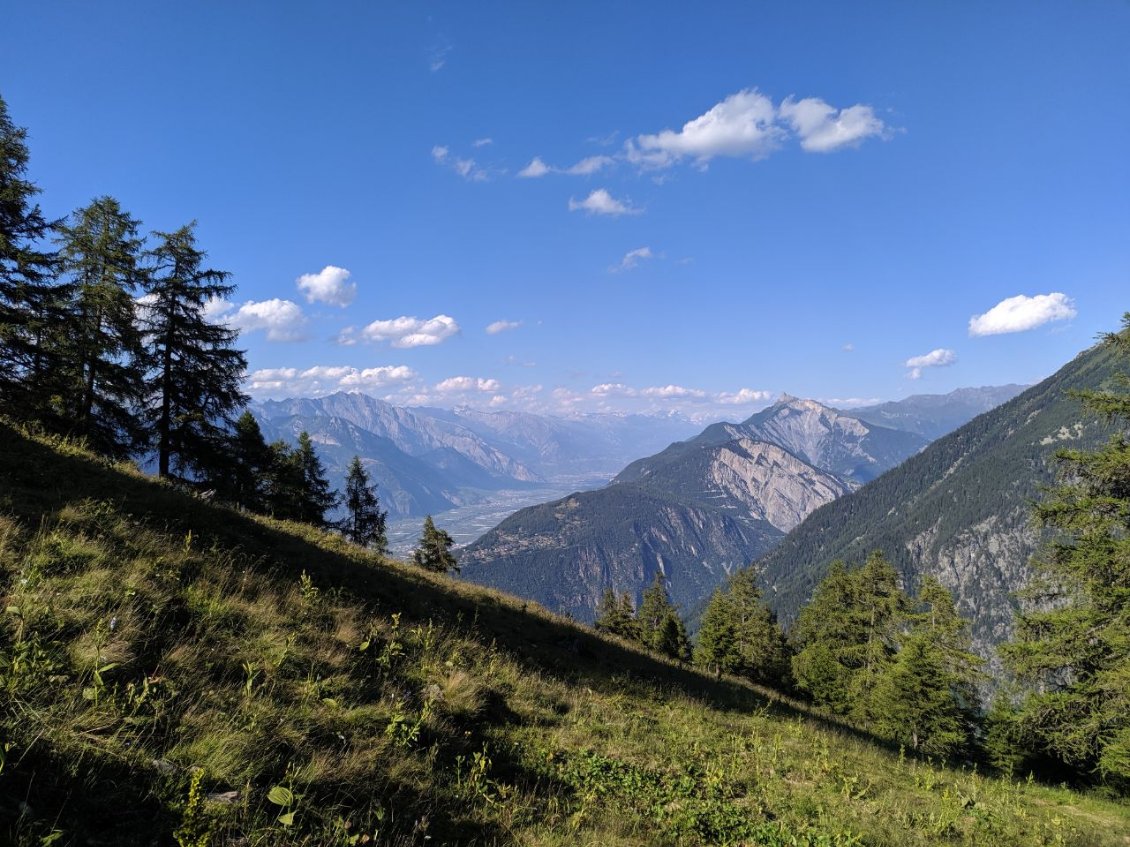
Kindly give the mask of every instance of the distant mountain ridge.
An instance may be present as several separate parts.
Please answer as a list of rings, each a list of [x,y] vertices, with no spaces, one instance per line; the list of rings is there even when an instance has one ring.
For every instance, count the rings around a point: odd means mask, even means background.
[[[816,508],[834,500],[924,447],[927,441],[918,435],[871,425],[819,403],[787,396],[740,424],[715,423],[695,437],[628,465],[604,490],[577,493],[557,501],[520,510],[461,552],[465,578],[517,593],[583,618],[590,618],[601,593],[608,585],[637,596],[659,571],[665,575],[673,600],[690,608],[731,572],[767,550]]]
[[[855,408],[847,413],[866,422],[916,433],[933,441],[977,416],[998,406],[1026,390],[1030,386],[1010,384],[1002,386],[960,388],[943,395],[913,395],[902,400]]]
[[[534,488],[562,474],[583,478],[604,474],[604,479],[640,452],[654,450],[695,431],[692,422],[678,417],[595,415],[572,419],[513,412],[478,411],[464,407],[453,410],[401,407],[364,394],[340,392],[323,397],[262,401],[250,405],[267,439],[293,441],[302,430],[308,431],[326,465],[332,486],[340,484],[352,455],[359,455],[377,485],[380,498],[393,518],[438,513],[488,498],[492,491]]]

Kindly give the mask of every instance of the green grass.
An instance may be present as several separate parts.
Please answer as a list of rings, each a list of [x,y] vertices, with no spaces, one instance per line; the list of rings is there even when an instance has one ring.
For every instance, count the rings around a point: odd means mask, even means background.
[[[527,603],[369,554],[314,529],[237,514],[92,457],[75,446],[32,438],[0,425],[0,844],[267,844],[792,845],[1038,844],[1130,845],[1130,808],[1102,798],[913,759],[770,692],[732,680],[716,681],[597,634]]]

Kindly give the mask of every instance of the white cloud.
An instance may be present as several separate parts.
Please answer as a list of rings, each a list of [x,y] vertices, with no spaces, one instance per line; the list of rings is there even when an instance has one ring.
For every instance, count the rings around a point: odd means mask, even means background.
[[[523,325],[521,321],[497,320],[488,325],[485,329],[485,332],[490,335],[495,335],[510,330],[518,328]]]
[[[627,252],[618,264],[609,268],[609,272],[620,272],[630,270],[638,266],[640,261],[652,259],[655,255],[649,247],[645,246]]]
[[[715,399],[719,403],[726,405],[745,405],[769,400],[773,397],[771,392],[762,390],[754,390],[747,388],[742,388],[733,393],[723,392],[718,394]]]
[[[452,317],[441,314],[429,319],[421,319],[416,317],[402,316],[394,319],[374,321],[358,331],[351,327],[343,331],[338,340],[340,344],[349,345],[355,344],[358,340],[372,342],[388,342],[395,348],[406,348],[435,345],[458,333],[460,329],[457,323]]]
[[[591,394],[601,397],[619,396],[626,397],[634,397],[639,394],[636,390],[626,385],[619,383],[605,383],[594,386],[589,390]]]
[[[779,109],[780,116],[799,138],[802,149],[811,152],[830,152],[846,146],[856,146],[868,137],[878,136],[882,137],[888,133],[887,127],[875,114],[872,107],[860,104],[838,110],[818,98],[805,98],[798,101],[790,97],[782,102]]]
[[[485,170],[478,166],[473,158],[463,158],[452,155],[449,147],[442,145],[434,145],[431,151],[431,156],[436,163],[442,166],[448,167],[466,180],[479,182],[488,180],[489,176]]]
[[[291,301],[275,298],[263,301],[249,301],[240,305],[212,297],[204,306],[204,315],[207,320],[247,332],[264,330],[268,341],[282,342],[303,340],[306,318],[300,306]]]
[[[651,387],[646,388],[641,391],[641,395],[649,397],[670,398],[703,398],[707,396],[706,392],[698,389],[689,388],[678,385],[669,384],[665,386]]]
[[[569,168],[564,172],[571,175],[590,175],[614,163],[614,158],[603,155],[597,155],[584,158]]]
[[[983,314],[971,317],[968,330],[971,337],[1027,331],[1038,327],[1048,322],[1073,318],[1077,313],[1071,298],[1059,292],[1031,296],[1019,295],[1005,299]]]
[[[717,156],[763,158],[779,146],[785,134],[776,123],[776,111],[771,100],[754,89],[746,89],[728,97],[702,115],[689,121],[678,131],[664,130],[656,134],[643,134],[626,144],[626,154],[631,162],[647,167],[666,167],[685,157],[691,157],[702,165]]]
[[[471,145],[476,148],[479,148],[493,144],[493,139],[489,137],[485,137],[474,140]]]
[[[246,382],[249,393],[259,396],[317,396],[341,390],[360,390],[371,391],[410,381],[417,377],[416,372],[405,366],[386,366],[362,369],[350,366],[324,366],[320,365],[304,369],[288,368],[260,369],[249,374]]]
[[[907,359],[905,365],[909,370],[908,377],[915,380],[920,378],[922,370],[926,368],[948,366],[957,361],[956,353],[952,350],[944,348],[938,348],[928,353]]]
[[[344,308],[354,301],[357,291],[356,283],[347,282],[351,275],[349,270],[328,264],[318,273],[301,275],[296,281],[297,286],[309,303],[322,302]]]
[[[535,157],[525,168],[518,172],[517,176],[521,178],[538,178],[546,175],[550,173],[552,169],[543,161],[539,157]]]
[[[853,343],[849,342],[843,345],[841,349],[845,352],[853,352],[855,348]]]
[[[473,391],[487,393],[495,393],[501,390],[501,385],[498,380],[491,378],[477,378],[466,376],[456,376],[445,379],[435,385],[435,390],[442,393],[467,392]]]
[[[568,205],[570,211],[582,210],[589,214],[616,216],[631,214],[637,214],[642,211],[612,197],[606,189],[601,188],[593,191],[584,200],[580,201],[570,198]]]

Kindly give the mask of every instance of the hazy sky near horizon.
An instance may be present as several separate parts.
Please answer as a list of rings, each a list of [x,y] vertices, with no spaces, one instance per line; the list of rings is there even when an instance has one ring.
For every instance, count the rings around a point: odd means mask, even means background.
[[[1130,3],[1117,0],[1046,3],[644,3],[81,2],[9,5],[0,34],[0,91],[16,124],[29,128],[30,170],[46,213],[59,218],[98,195],[112,194],[149,229],[170,230],[194,219],[212,266],[231,271],[238,292],[212,314],[243,329],[251,393],[262,398],[357,389],[398,402],[536,410],[678,410],[701,417],[743,418],[780,391],[827,400],[890,399],[966,386],[1036,381],[1057,369],[1130,308]]]

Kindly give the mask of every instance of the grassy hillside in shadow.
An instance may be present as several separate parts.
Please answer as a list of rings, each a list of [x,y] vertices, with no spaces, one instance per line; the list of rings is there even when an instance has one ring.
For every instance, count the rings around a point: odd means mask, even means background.
[[[326,532],[238,513],[206,502],[123,466],[111,466],[72,445],[39,439],[0,425],[0,844],[534,844],[761,844],[765,845],[932,844],[1130,844],[1130,809],[1093,797],[910,758],[770,692],[733,680],[716,681],[509,597],[372,555]]]

